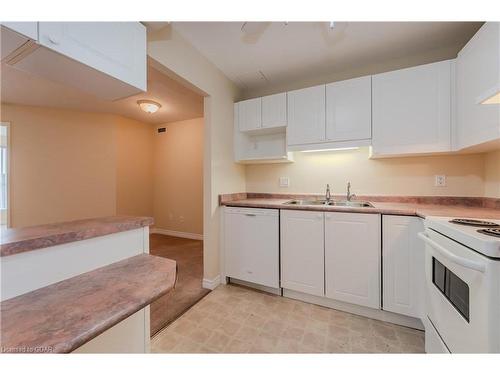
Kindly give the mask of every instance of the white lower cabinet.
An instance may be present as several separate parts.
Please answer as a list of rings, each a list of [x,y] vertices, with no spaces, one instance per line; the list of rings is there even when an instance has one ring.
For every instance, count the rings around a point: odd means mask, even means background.
[[[324,296],[324,213],[320,212],[297,210],[281,210],[280,215],[281,219],[280,223],[281,227],[281,287],[292,290],[318,296]]]
[[[333,213],[325,213],[325,271],[326,297],[341,301],[377,309],[380,309],[380,257],[381,253],[380,224],[380,214],[364,214],[331,212]]]
[[[422,220],[416,217],[383,215],[382,229],[383,288],[383,310],[419,318],[422,317],[423,290],[425,282],[424,277],[424,244],[416,235],[424,229]]]
[[[279,211],[274,209],[261,209],[226,207],[224,221],[225,276],[273,288],[279,288]]]

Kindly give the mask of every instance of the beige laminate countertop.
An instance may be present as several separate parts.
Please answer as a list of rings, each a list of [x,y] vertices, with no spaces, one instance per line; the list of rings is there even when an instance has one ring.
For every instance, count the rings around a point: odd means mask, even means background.
[[[302,210],[315,211],[338,212],[373,213],[395,215],[418,216],[424,218],[428,216],[460,217],[490,219],[495,219],[500,220],[500,209],[462,205],[432,204],[397,202],[383,202],[369,201],[375,207],[349,207],[329,206],[307,205],[288,205],[283,203],[291,200],[291,198],[247,198],[221,202],[221,205],[237,207],[268,208]]]
[[[0,303],[0,353],[69,353],[138,311],[169,291],[174,287],[176,276],[176,261],[146,254],[141,254],[56,283],[4,301]]]
[[[6,256],[62,244],[78,241],[139,228],[152,225],[154,221],[151,217],[115,216],[104,217],[41,225],[20,228],[6,229],[2,229],[0,233],[0,256]]]

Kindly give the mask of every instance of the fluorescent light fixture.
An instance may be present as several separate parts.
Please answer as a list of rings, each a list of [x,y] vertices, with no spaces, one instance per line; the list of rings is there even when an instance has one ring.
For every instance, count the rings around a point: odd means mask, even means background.
[[[342,148],[335,148],[329,149],[311,150],[304,150],[300,152],[302,152],[306,153],[317,152],[324,152],[339,151],[356,150],[360,148],[358,147],[346,147]]]
[[[500,92],[497,92],[497,93],[482,101],[480,104],[500,104]]]
[[[151,100],[138,100],[137,103],[141,109],[143,111],[151,114],[157,112],[160,107],[161,109],[161,104]]]
[[[483,105],[496,104],[500,104],[500,84],[495,87],[488,90],[482,95],[477,98],[477,103]]]

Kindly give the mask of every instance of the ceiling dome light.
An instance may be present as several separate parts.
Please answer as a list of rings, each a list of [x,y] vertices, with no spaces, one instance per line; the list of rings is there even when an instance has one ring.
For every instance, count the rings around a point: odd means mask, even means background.
[[[138,100],[137,103],[141,109],[142,110],[147,113],[151,113],[150,114],[157,112],[160,107],[161,109],[161,104],[151,100]]]

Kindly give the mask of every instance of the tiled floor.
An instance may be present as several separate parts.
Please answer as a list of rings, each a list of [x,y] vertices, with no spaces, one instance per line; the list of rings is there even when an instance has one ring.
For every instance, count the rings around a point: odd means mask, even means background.
[[[221,285],[178,319],[152,339],[151,350],[157,353],[386,353],[421,353],[424,349],[424,332],[346,313],[282,297],[267,294],[234,285]]]
[[[210,290],[202,288],[203,268],[203,242],[201,241],[181,238],[157,234],[150,235],[150,253],[156,255],[175,260],[178,266],[178,279],[176,287],[173,291],[155,301],[151,306],[151,334],[155,333],[171,322],[197,302],[207,294]]]

